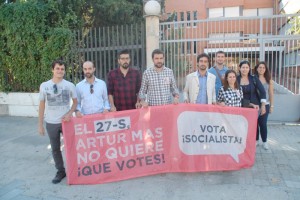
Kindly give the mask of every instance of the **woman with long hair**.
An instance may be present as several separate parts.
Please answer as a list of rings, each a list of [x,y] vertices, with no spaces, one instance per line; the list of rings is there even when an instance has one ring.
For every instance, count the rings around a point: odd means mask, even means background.
[[[219,90],[217,99],[218,105],[227,106],[241,107],[241,101],[243,98],[243,94],[242,89],[237,82],[237,75],[235,71],[233,70],[227,70],[225,74],[223,85]]]
[[[249,107],[251,107],[258,110],[260,116],[264,115],[266,113],[266,109],[265,105],[266,101],[266,93],[264,88],[262,84],[259,79],[255,76],[250,75],[250,69],[251,69],[249,61],[241,61],[239,65],[239,68],[240,74],[237,79],[239,84],[242,88],[243,96],[243,98],[249,101]],[[256,146],[260,143],[256,140]]]
[[[274,104],[274,95],[273,90],[274,86],[269,69],[266,63],[264,62],[259,62],[255,67],[255,75],[258,76],[258,77],[264,88],[266,93],[266,114],[259,116],[258,121],[258,125],[259,125],[256,138],[257,142],[259,139],[259,133],[260,133],[262,141],[263,141],[263,148],[267,150],[268,150],[267,137],[267,126],[268,114],[273,112]]]

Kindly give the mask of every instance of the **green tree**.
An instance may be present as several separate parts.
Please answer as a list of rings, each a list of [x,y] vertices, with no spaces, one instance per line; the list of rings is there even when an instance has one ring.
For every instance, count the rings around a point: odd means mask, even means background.
[[[44,4],[43,2],[33,1],[26,2],[19,2],[7,4],[3,4],[0,8],[0,78],[1,76],[0,85],[0,90],[7,91],[37,91],[40,83],[51,77],[50,68],[51,61],[59,57],[64,57],[68,54],[72,40],[72,32],[67,26],[69,23],[60,18],[56,24],[52,23],[50,25],[48,16],[54,11],[58,12],[55,8],[55,3],[53,0],[52,4]]]
[[[125,24],[136,23],[141,22],[143,19],[143,1],[141,0],[94,0],[92,5],[91,6],[93,14],[93,25],[94,27],[103,26],[108,26]]]

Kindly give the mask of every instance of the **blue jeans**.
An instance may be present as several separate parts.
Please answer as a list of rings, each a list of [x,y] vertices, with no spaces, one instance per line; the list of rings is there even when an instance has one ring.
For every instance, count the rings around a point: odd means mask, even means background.
[[[52,155],[55,163],[55,166],[59,173],[60,172],[65,172],[65,171],[62,154],[60,147],[61,146],[60,137],[60,136],[62,132],[62,124],[52,124],[46,123],[46,128],[50,141],[52,151]]]
[[[259,140],[259,133],[260,133],[262,141],[265,142],[267,141],[267,123],[270,107],[270,105],[266,105],[265,108],[266,106],[266,113],[264,115],[260,115],[258,119],[258,123],[257,130],[256,140]]]

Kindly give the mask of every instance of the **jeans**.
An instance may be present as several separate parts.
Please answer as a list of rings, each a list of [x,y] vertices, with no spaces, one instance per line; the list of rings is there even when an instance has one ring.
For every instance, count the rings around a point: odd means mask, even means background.
[[[266,106],[266,113],[264,115],[260,115],[258,119],[258,123],[257,130],[256,140],[259,140],[259,133],[260,133],[262,141],[265,142],[267,141],[267,123],[270,107],[270,105],[266,105],[265,108]]]
[[[62,124],[52,124],[46,123],[46,128],[50,141],[52,151],[52,155],[55,163],[55,166],[59,173],[60,172],[65,172],[65,171],[62,154],[60,147],[61,144],[60,139],[60,135],[62,132]]]

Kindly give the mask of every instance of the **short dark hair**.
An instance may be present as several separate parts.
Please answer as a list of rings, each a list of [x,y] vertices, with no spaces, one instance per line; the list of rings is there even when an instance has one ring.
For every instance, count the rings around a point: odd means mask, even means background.
[[[200,54],[197,56],[197,64],[202,57],[206,57],[208,60],[210,64],[210,58],[208,54],[204,53]]]
[[[225,57],[225,52],[220,50],[216,52],[216,56],[219,54],[224,54]]]
[[[162,54],[164,57],[164,52],[163,51],[159,49],[155,49],[152,53],[152,59],[153,59],[155,54]]]
[[[267,62],[261,61],[255,66],[254,72],[256,76],[257,75],[258,75],[257,69],[261,64],[265,66],[266,70],[264,74],[264,76],[266,80],[267,83],[270,84],[271,76],[270,70],[269,69],[266,63]]]
[[[233,70],[229,69],[231,70],[227,70],[225,73],[224,81],[223,82],[223,86],[225,91],[228,90],[229,86],[228,81],[227,79],[229,74],[232,73],[234,73],[237,78],[237,73]],[[239,89],[239,86],[237,80],[236,81],[234,84],[235,89]]]
[[[120,50],[118,53],[118,57],[119,59],[121,55],[124,54],[129,54],[130,56],[130,51],[127,49],[122,49],[124,50]]]
[[[56,59],[58,60],[54,60],[52,63],[52,68],[53,70],[56,64],[57,64],[61,66],[64,65],[66,69],[66,65],[64,61],[60,59]]]

